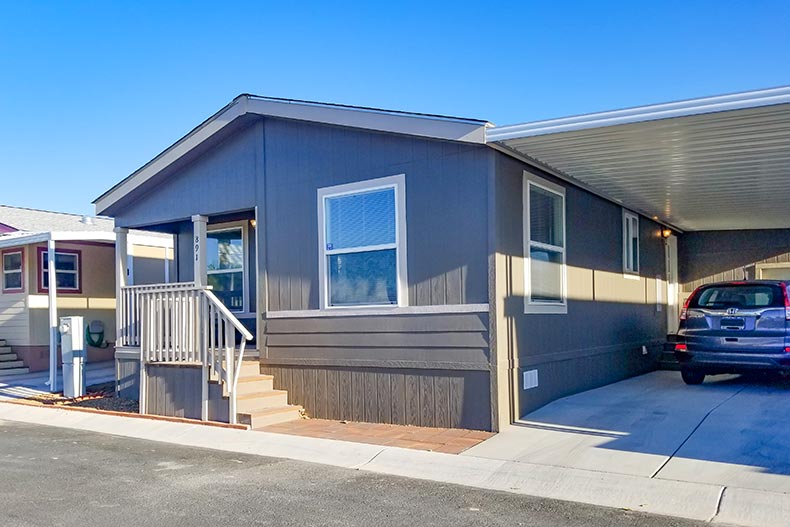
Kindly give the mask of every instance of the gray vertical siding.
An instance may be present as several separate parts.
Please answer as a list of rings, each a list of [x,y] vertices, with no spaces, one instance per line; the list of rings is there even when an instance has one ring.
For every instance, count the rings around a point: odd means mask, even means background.
[[[148,372],[147,408],[148,414],[197,419],[201,419],[201,402],[202,398],[201,377],[201,368],[193,366],[148,364],[147,368]],[[221,385],[214,383],[209,384],[209,421],[229,422],[229,401],[223,395]]]
[[[518,417],[556,398],[609,383],[653,368],[666,332],[666,310],[657,311],[655,300],[655,277],[665,278],[664,248],[659,225],[644,217],[640,218],[640,282],[623,279],[622,254],[622,208],[582,190],[531,169],[535,174],[566,187],[566,259],[568,267],[568,314],[524,314],[522,187],[524,164],[498,153],[496,196],[496,243],[498,256],[497,293],[500,297],[497,306],[497,344],[498,362],[514,359],[519,365],[511,387],[519,405],[513,417]],[[527,390],[522,388],[522,372],[538,369],[539,387]],[[648,355],[641,354],[643,344],[650,350]]]
[[[171,222],[175,220],[188,220],[194,214],[213,215],[249,209],[255,207],[255,179],[253,175],[256,156],[261,147],[257,140],[256,127],[260,124],[253,124],[220,141],[207,144],[200,155],[183,166],[176,167],[158,176],[146,189],[127,196],[123,201],[113,206],[111,210],[118,226],[145,226]]]
[[[318,309],[318,243],[317,192],[319,188],[399,174],[406,174],[406,199],[409,305],[475,304],[487,302],[487,265],[486,184],[488,151],[483,147],[272,119],[265,120],[265,178],[266,270],[268,277],[268,309],[272,311]]]
[[[489,375],[487,371],[401,369],[384,369],[378,368],[273,366],[263,365],[263,373],[274,375],[274,389],[288,390],[290,403],[302,404],[309,416],[317,418],[434,427],[491,430],[491,421],[488,397]]]
[[[790,229],[771,229],[764,230],[706,231],[684,233],[679,237],[678,244],[679,278],[684,292],[688,293],[700,285],[716,281],[751,279],[756,278],[756,264],[790,262]]]

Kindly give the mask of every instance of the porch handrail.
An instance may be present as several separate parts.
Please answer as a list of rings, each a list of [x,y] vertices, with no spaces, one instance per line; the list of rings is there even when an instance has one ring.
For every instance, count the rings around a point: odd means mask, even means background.
[[[236,404],[237,387],[247,342],[254,338],[251,333],[216,296],[209,288],[192,283],[170,288],[167,284],[154,285],[136,292],[140,325],[141,382],[140,413],[146,413],[147,365],[153,363],[178,363],[200,364],[202,385],[201,418],[208,421],[209,380],[217,381],[227,394],[229,401],[229,421],[235,425],[237,419]],[[235,343],[240,335],[238,349]]]
[[[144,292],[187,290],[195,287],[194,282],[180,282],[178,283],[169,283],[138,285],[125,286],[121,288],[121,297],[117,303],[118,334],[116,336],[116,347],[140,347],[140,310],[139,295]]]

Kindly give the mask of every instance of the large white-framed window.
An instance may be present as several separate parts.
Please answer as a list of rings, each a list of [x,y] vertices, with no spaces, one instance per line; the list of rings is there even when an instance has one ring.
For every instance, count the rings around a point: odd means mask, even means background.
[[[318,189],[318,204],[320,305],[322,309],[394,306],[406,306],[408,302],[407,279],[405,198],[405,174]]]
[[[565,189],[525,171],[523,183],[524,264],[525,270],[525,313],[567,314],[566,228],[565,215]]]
[[[623,210],[623,271],[627,274],[638,274],[640,261],[639,254],[639,216],[629,211]]]
[[[206,243],[206,260],[208,285],[212,286],[214,293],[218,298],[229,310],[240,313],[247,313],[249,308],[248,273],[248,233],[246,221],[211,225],[207,226]]]
[[[24,292],[24,254],[23,249],[17,249],[7,250],[2,252],[2,291],[5,293],[17,293]]]

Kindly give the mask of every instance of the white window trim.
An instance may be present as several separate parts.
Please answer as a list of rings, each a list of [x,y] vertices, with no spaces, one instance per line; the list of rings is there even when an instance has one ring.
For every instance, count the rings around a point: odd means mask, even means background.
[[[0,252],[0,257],[2,261],[0,265],[2,265],[2,284],[0,284],[0,291],[9,293],[9,294],[25,292],[25,274],[24,270],[25,256],[23,248],[19,248],[18,250],[7,250],[3,252]],[[18,269],[8,270],[5,267],[5,256],[15,254],[20,254],[20,266]],[[12,274],[20,274],[20,288],[6,287],[6,276]]]
[[[638,278],[640,269],[641,259],[641,254],[640,223],[638,215],[623,208],[622,221],[622,235],[623,243],[622,247],[623,263],[623,272],[626,277],[631,278]],[[637,259],[637,263],[635,267],[629,265],[633,255],[630,254],[631,248],[631,240],[626,237],[627,230],[627,226],[630,220],[636,220]]]
[[[243,309],[239,311],[228,308],[235,315],[240,315],[249,314],[249,282],[248,269],[249,255],[248,232],[248,221],[238,221],[216,224],[211,224],[207,225],[207,233],[215,233],[233,231],[241,229],[242,235],[243,260],[242,264],[243,296]],[[207,275],[228,273],[238,271],[226,270],[214,270],[216,271],[207,270]]]
[[[56,262],[57,260],[57,255],[74,257],[76,261],[75,270],[70,270],[58,269],[55,263],[56,287],[57,292],[74,292],[79,293],[81,290],[81,258],[82,252],[63,252],[55,250]],[[49,274],[48,260],[45,251],[42,258],[40,258],[41,266],[39,269],[39,278],[42,290],[48,291],[51,284]],[[57,274],[75,274],[75,287],[57,287]],[[47,275],[47,285],[44,287],[44,276]]]
[[[525,289],[524,310],[525,314],[567,314],[567,232],[566,209],[566,195],[565,188],[555,184],[528,172],[524,171],[522,194],[523,206],[523,252]],[[533,186],[560,196],[562,200],[562,226],[563,230],[562,247],[530,241],[530,188]],[[562,302],[537,302],[531,300],[531,247],[544,248],[560,253],[562,257],[561,284]]]
[[[339,310],[396,308],[408,306],[407,252],[406,233],[405,180],[405,174],[390,176],[318,189],[317,197],[318,203],[319,282],[319,305],[321,310]],[[395,188],[395,243],[382,245],[338,250],[327,250],[325,239],[325,202],[329,198],[377,190]],[[390,306],[378,304],[346,306],[329,306],[329,281],[327,275],[327,257],[332,254],[339,253],[343,254],[389,248],[396,248],[396,258],[397,303]]]

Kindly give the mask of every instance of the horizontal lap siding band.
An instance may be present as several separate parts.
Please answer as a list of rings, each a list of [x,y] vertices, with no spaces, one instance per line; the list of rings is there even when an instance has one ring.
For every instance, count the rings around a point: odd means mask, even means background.
[[[271,359],[287,358],[333,360],[362,360],[378,362],[388,360],[426,362],[468,363],[489,363],[489,351],[488,347],[474,348],[406,348],[402,347],[394,348],[358,347],[281,347],[267,346],[266,358]]]
[[[278,318],[265,320],[266,333],[271,335],[276,334],[307,333],[396,333],[442,332],[488,332],[488,313],[465,313],[463,314],[431,314],[409,315],[373,316],[359,316],[345,317],[340,315],[333,317]]]
[[[318,367],[335,367],[369,369],[416,369],[457,371],[490,371],[490,364],[486,362],[429,361],[386,359],[381,360],[330,358],[300,358],[278,357],[259,360],[264,367],[285,366]]]
[[[323,347],[412,348],[488,348],[488,335],[484,332],[463,332],[383,333],[334,333],[308,334],[301,333],[291,334],[267,334],[267,345],[271,347]]]

